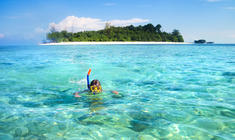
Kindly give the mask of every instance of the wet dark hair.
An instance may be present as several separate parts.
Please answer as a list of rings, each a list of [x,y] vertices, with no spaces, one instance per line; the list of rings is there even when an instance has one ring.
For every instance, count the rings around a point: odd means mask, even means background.
[[[94,86],[94,85],[98,86],[102,86],[101,85],[100,81],[95,79],[96,80],[92,80],[90,84],[90,86]]]

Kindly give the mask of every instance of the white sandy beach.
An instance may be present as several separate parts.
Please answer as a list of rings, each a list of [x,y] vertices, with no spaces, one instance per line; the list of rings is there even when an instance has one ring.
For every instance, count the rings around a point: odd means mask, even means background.
[[[117,44],[122,44],[120,45],[125,44],[192,44],[194,43],[184,42],[62,42],[58,43],[43,43],[39,45],[102,45]]]

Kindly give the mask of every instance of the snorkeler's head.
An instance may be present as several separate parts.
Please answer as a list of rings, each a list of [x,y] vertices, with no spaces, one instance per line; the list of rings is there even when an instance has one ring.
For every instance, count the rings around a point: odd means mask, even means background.
[[[95,79],[96,80],[92,80],[90,84],[90,91],[96,93],[102,92],[102,89],[100,81]]]

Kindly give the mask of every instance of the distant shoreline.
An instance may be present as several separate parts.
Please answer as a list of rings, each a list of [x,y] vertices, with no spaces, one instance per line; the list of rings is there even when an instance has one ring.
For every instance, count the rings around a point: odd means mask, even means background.
[[[115,44],[119,45],[132,44],[138,44],[142,45],[149,44],[193,44],[195,43],[183,42],[62,42],[58,43],[42,43],[38,45],[107,45],[105,44],[110,45]]]

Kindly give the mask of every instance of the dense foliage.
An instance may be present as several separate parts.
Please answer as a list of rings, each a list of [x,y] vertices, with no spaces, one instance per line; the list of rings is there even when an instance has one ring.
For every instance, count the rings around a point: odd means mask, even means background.
[[[106,26],[105,29],[97,31],[87,31],[74,33],[65,31],[58,32],[56,31],[51,31],[51,32],[47,34],[47,39],[51,42],[67,42],[88,41],[138,41],[153,41],[174,42],[184,42],[184,40],[182,36],[178,30],[173,30],[173,32],[169,33],[161,31],[161,26],[159,23],[156,27],[151,24],[146,24],[148,25],[141,26],[141,25],[136,27],[132,25],[124,27],[120,27]]]

